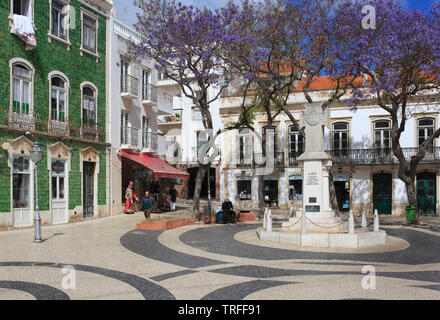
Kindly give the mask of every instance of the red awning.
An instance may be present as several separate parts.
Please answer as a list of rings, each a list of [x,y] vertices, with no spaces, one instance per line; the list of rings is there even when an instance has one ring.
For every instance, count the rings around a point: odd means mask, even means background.
[[[154,157],[143,154],[136,154],[128,153],[124,151],[120,151],[121,154],[127,158],[140,164],[144,166],[153,171],[153,178],[164,178],[185,179],[189,179],[190,177],[189,173],[187,173],[174,167],[163,160],[159,157]]]

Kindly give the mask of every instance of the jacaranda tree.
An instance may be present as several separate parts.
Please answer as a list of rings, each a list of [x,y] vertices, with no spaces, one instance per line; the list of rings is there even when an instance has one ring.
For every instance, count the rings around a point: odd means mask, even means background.
[[[213,102],[219,98],[222,91],[228,84],[223,81],[222,75],[227,72],[226,67],[222,60],[220,52],[227,46],[233,45],[242,35],[231,27],[236,25],[237,13],[236,6],[228,5],[216,10],[211,10],[207,8],[201,9],[174,1],[148,0],[140,0],[135,3],[141,8],[141,13],[137,15],[138,19],[135,27],[144,41],[139,45],[134,45],[134,54],[140,56],[154,60],[157,69],[166,74],[167,77],[175,81],[180,87],[184,96],[190,99],[201,112],[203,124],[206,130],[213,130],[213,122],[209,107]],[[199,216],[199,206],[202,183],[211,165],[212,157],[203,157],[199,156],[199,168],[195,183],[193,212],[196,220]],[[207,161],[200,162],[201,157]],[[216,87],[218,90],[209,90]]]
[[[368,75],[367,80],[363,86],[353,91],[352,109],[360,99],[370,99],[388,113],[391,119],[391,144],[392,152],[398,160],[398,177],[405,183],[409,204],[418,207],[415,186],[415,180],[418,166],[423,158],[434,152],[438,152],[433,149],[433,141],[440,136],[440,128],[434,130],[427,136],[419,139],[417,148],[409,150],[402,147],[402,134],[405,130],[407,122],[412,116],[416,106],[425,110],[433,108],[438,101],[438,91],[440,80],[440,21],[437,7],[433,7],[430,13],[426,13],[419,10],[405,10],[398,1],[387,0],[357,1],[343,1],[334,15],[342,26],[338,37],[339,47],[337,54],[340,59],[342,68],[346,65],[355,65],[358,73]],[[375,14],[366,17],[367,10]],[[363,9],[368,5],[370,10]]]

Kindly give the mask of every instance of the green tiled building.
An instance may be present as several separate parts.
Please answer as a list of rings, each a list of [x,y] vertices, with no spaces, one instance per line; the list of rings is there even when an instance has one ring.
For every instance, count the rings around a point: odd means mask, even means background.
[[[0,230],[16,227],[28,227],[34,224],[34,175],[33,164],[30,158],[30,150],[35,143],[39,144],[43,152],[42,160],[38,163],[38,181],[40,212],[43,225],[72,222],[87,218],[108,215],[108,159],[109,145],[106,136],[106,100],[108,81],[106,74],[107,29],[112,0],[0,0],[0,20],[3,25],[0,31],[0,224]]]

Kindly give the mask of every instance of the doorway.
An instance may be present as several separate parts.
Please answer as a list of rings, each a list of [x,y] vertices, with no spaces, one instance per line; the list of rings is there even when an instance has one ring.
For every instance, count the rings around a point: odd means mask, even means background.
[[[387,173],[382,173],[378,174],[373,174],[373,212],[376,208],[379,214],[391,214],[392,206],[392,175]]]
[[[33,174],[31,174],[31,166],[30,157],[16,156],[13,157],[12,180],[12,194],[13,216],[13,223],[14,227],[25,227],[33,225],[33,208],[32,204],[33,200],[32,194],[33,190],[32,186]]]
[[[62,160],[51,160],[51,203],[52,223],[55,224],[68,223],[67,204],[67,194],[66,189],[68,186],[66,175],[66,161]]]
[[[416,185],[417,192],[418,214],[436,214],[436,173],[418,173],[417,176],[417,181]]]
[[[350,192],[349,181],[334,181],[335,190],[339,208],[339,211],[349,211],[350,207],[350,202],[349,204],[350,196]]]
[[[83,204],[84,218],[91,217],[94,215],[94,200],[95,196],[94,191],[94,183],[95,163],[91,162],[83,162]]]
[[[263,185],[264,197],[265,203],[269,204],[272,206],[274,204],[278,205],[278,182],[279,178],[275,176],[265,176]]]

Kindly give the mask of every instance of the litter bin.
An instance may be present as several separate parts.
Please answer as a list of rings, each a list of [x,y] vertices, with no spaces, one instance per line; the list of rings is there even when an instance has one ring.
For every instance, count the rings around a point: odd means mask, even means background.
[[[406,206],[406,217],[407,221],[415,221],[415,206]]]

